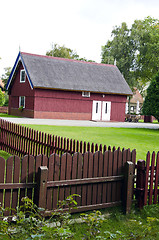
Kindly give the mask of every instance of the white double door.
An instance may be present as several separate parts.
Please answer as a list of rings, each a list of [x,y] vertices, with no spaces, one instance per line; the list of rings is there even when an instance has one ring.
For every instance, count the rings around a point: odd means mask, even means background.
[[[111,102],[109,101],[93,101],[92,112],[92,120],[99,120],[106,121],[110,121],[111,106]]]

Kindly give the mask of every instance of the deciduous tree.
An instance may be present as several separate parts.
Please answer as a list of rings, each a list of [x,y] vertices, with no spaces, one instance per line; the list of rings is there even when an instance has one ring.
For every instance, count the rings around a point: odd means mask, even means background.
[[[144,84],[152,80],[153,75],[157,73],[159,69],[159,20],[149,17],[148,17],[143,20],[135,20],[130,29],[126,23],[122,23],[120,27],[115,27],[112,32],[112,40],[108,40],[105,46],[102,47],[102,63],[108,63],[113,64],[116,59],[116,64],[128,83],[132,88],[135,86],[142,89]]]
[[[82,61],[91,62],[95,62],[92,60],[88,60],[84,57],[85,58],[80,58],[76,51],[73,50],[64,46],[64,45],[61,46],[57,44],[54,44],[53,47],[53,49],[46,52],[46,55],[49,56],[59,57],[61,58],[74,59]]]
[[[53,47],[53,49],[49,51],[46,52],[46,55],[49,56],[60,57],[62,58],[75,59],[79,58],[79,56],[76,52],[71,49],[64,46],[65,45],[61,46],[57,44],[54,44]]]
[[[6,67],[8,68],[4,68],[5,72],[2,76],[1,78],[3,83],[4,83],[4,90],[6,90],[6,88],[7,82],[11,72],[11,67]]]

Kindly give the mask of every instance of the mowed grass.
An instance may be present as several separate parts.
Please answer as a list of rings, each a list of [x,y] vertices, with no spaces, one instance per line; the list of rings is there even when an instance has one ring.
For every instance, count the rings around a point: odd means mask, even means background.
[[[0,157],[4,158],[6,160],[12,155],[2,150],[0,150]]]
[[[11,118],[21,118],[23,117],[13,115],[9,115],[6,113],[0,113],[0,117]]]
[[[37,125],[26,125],[24,126],[30,127],[37,130],[63,137],[75,139],[81,141],[83,141],[105,145],[113,147],[113,146],[123,148],[130,148],[131,150],[136,149],[137,153],[137,159],[145,159],[147,153],[149,150],[152,154],[153,151],[158,152],[159,150],[159,130],[143,129],[118,128],[114,128],[92,127],[81,127],[59,126]]]

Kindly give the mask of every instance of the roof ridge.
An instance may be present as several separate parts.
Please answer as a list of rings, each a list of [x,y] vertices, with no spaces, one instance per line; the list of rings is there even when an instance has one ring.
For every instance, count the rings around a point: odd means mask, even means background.
[[[34,56],[46,58],[61,60],[65,61],[74,62],[84,63],[87,64],[97,65],[101,66],[100,65],[112,67],[117,67],[114,65],[101,63],[91,62],[84,61],[80,60],[72,59],[57,57],[44,55],[36,54],[28,53],[24,52],[20,52],[21,54]]]

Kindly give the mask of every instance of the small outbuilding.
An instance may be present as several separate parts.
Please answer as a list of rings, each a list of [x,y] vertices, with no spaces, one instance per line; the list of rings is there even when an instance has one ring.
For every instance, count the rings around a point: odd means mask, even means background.
[[[84,120],[107,121],[125,121],[125,108],[127,96],[132,95],[132,92],[119,70],[116,66],[112,65],[102,64],[90,62],[79,61],[71,59],[64,59],[55,57],[45,56],[19,52],[7,84],[7,87],[9,95],[9,114],[33,118],[56,119],[69,119]]]
[[[128,108],[128,104],[130,104],[129,109],[130,107],[130,114],[140,114],[141,109],[143,104],[143,100],[144,101],[142,96],[139,91],[135,86],[134,88],[133,95],[130,100],[130,103],[127,102],[129,102],[127,99],[126,108],[126,114],[127,114],[129,110]]]

